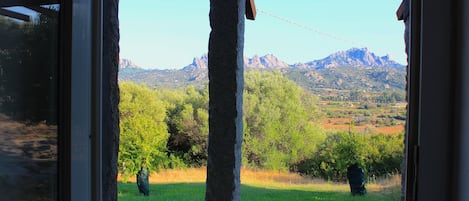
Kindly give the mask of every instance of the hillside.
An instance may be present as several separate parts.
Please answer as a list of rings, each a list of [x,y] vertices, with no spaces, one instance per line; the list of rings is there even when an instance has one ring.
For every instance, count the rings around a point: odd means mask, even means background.
[[[290,65],[271,54],[260,57],[256,55],[251,58],[245,57],[245,70],[279,70],[287,77],[301,86],[317,93],[323,93],[332,89],[337,90],[361,90],[371,92],[378,92],[386,90],[403,90],[405,86],[405,67],[402,65],[392,60],[390,56],[386,56],[380,57],[365,48],[353,48],[346,51],[342,51],[332,54],[325,58],[304,63],[299,63]],[[178,70],[146,70],[139,67],[128,60],[123,60],[119,76],[119,80],[128,80],[139,83],[144,83],[151,87],[160,88],[177,88],[189,85],[193,85],[197,87],[203,87],[208,81],[208,58],[206,54],[198,58],[194,58],[192,63]]]

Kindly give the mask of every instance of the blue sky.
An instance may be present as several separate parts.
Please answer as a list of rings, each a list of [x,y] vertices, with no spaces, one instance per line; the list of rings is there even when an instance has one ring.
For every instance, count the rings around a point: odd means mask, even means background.
[[[263,11],[258,13],[256,21],[246,21],[245,40],[245,55],[250,57],[255,54],[260,55],[273,54],[282,60],[290,64],[310,61],[323,58],[332,53],[354,47],[365,47],[381,56],[389,54],[398,62],[405,64],[405,58],[403,36],[404,24],[396,20],[395,12],[401,0],[266,0],[256,0],[256,7]],[[120,44],[121,58],[130,59],[142,67],[166,69],[181,68],[192,62],[193,57],[200,56],[208,51],[209,23],[209,0],[120,0],[120,23],[121,39]],[[272,17],[271,14],[287,19],[303,26],[303,28]],[[323,32],[327,34],[320,34],[315,31]]]

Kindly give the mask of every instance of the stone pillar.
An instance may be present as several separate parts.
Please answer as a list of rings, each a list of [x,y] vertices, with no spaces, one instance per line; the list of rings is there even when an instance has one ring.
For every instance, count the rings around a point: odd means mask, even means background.
[[[242,114],[242,106],[244,82],[243,75],[243,60],[245,0],[210,0],[210,25],[212,29],[210,34],[208,59],[209,77],[209,134],[206,197],[206,201],[235,201],[240,200],[240,178],[241,156],[241,147],[243,131]]]
[[[103,51],[102,94],[103,99],[102,106],[102,179],[103,201],[117,201],[117,179],[119,139],[119,113],[118,109],[119,97],[118,81],[119,49],[119,31],[118,8],[118,0],[103,0]]]

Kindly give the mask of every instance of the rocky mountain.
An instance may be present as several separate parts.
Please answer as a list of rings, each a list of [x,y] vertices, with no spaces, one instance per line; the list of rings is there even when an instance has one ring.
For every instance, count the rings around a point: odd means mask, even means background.
[[[318,60],[311,61],[304,64],[297,64],[292,67],[313,68],[317,70],[321,69],[339,67],[347,66],[356,67],[383,67],[399,69],[404,69],[405,67],[393,60],[390,55],[380,57],[371,52],[366,48],[354,48],[344,51],[340,51],[330,55],[325,58]]]
[[[271,54],[260,56],[255,55],[251,58],[245,57],[244,60],[246,70],[280,70],[284,75],[297,83],[301,86],[315,92],[320,92],[324,89],[351,90],[381,91],[386,90],[403,90],[405,85],[405,67],[391,59],[389,55],[380,57],[365,48],[353,48],[348,50],[335,53],[330,55],[326,58],[309,62],[290,65]],[[121,80],[129,80],[140,83],[145,83],[150,86],[160,88],[177,88],[192,85],[200,87],[204,86],[208,81],[208,55],[203,55],[193,59],[192,63],[179,70],[144,70],[127,60],[122,60],[119,78]]]
[[[119,69],[143,69],[143,68],[135,64],[130,60],[128,59],[123,58],[119,60]]]
[[[393,60],[390,55],[382,56],[378,56],[366,48],[351,48],[351,49],[334,53],[325,58],[304,63],[299,63],[290,65],[271,54],[259,57],[258,55],[254,55],[252,58],[244,57],[245,68],[262,69],[271,69],[294,68],[302,68],[300,69],[310,68],[318,70],[323,69],[347,66],[354,67],[377,67],[388,68],[403,69],[406,67]],[[206,54],[198,58],[194,58],[191,64],[182,69],[203,69],[208,67],[208,57]]]
[[[207,69],[208,67],[208,56],[209,55],[205,54],[198,58],[196,57],[194,58],[192,63],[187,66],[186,66],[181,69],[185,70],[202,69]]]
[[[246,68],[263,69],[275,69],[288,68],[289,66],[288,64],[278,59],[278,58],[271,54],[267,54],[267,55],[259,57],[258,55],[255,55],[251,58],[244,57],[244,61],[245,65]]]
[[[267,54],[267,55],[259,57],[258,55],[254,55],[251,59],[245,56],[244,59],[245,68],[266,69],[277,69],[286,68],[290,67],[290,65],[282,61],[273,55],[271,54]],[[192,63],[182,68],[183,70],[206,69],[208,66],[208,58],[207,54],[205,54],[200,57],[198,57],[194,58]]]

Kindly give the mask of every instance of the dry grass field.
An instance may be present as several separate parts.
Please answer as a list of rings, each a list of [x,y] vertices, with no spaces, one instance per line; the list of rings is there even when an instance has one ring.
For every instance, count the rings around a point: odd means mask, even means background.
[[[246,168],[241,169],[241,183],[244,184],[253,185],[261,187],[312,187],[327,191],[333,191],[338,190],[343,191],[347,191],[349,188],[348,184],[344,183],[340,183],[328,182],[321,179],[315,179],[297,174],[293,173],[273,171],[263,170],[254,170]],[[191,183],[204,183],[206,180],[206,168],[189,168],[187,169],[172,169],[162,170],[157,173],[152,174],[149,179],[150,184]],[[397,176],[384,180],[379,180],[372,184],[367,184],[367,190],[373,192],[380,192],[400,184],[400,178]],[[134,177],[127,182],[135,183],[135,179]],[[120,176],[117,180],[122,182]]]
[[[365,125],[356,126],[358,125],[351,126],[350,123],[352,120],[349,118],[325,118],[321,123],[321,125],[324,129],[329,130],[334,130],[347,131],[351,130],[354,132],[364,133],[367,132],[367,129],[372,129],[374,133],[391,135],[396,134],[403,133],[405,128],[403,124],[396,125],[390,126]]]
[[[242,194],[243,200],[294,200],[298,201],[305,200],[314,200],[345,201],[349,200],[354,201],[395,201],[399,200],[400,187],[400,177],[396,176],[389,179],[376,181],[374,184],[367,184],[368,194],[363,197],[351,196],[349,192],[349,187],[347,183],[335,183],[322,180],[305,177],[292,173],[261,170],[255,170],[243,168],[241,172]],[[203,200],[206,176],[206,168],[188,168],[190,169],[168,170],[163,170],[150,176],[150,188],[153,193],[154,197],[144,198],[138,195],[134,179],[125,183],[120,182],[119,187],[119,201],[148,200]]]

